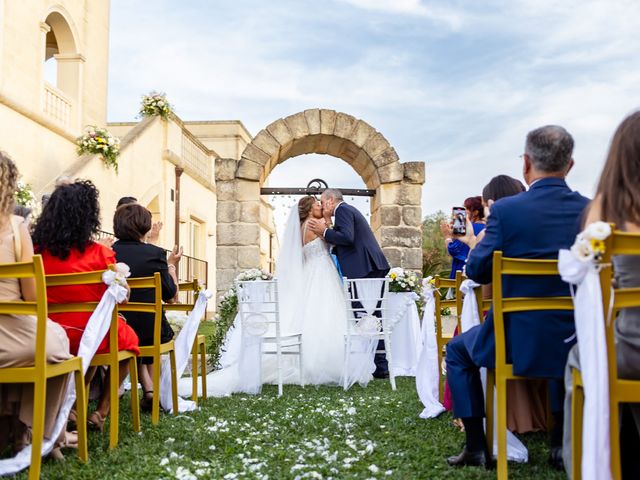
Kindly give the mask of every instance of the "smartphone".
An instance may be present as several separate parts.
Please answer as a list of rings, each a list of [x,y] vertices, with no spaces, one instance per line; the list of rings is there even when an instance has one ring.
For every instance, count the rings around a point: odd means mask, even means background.
[[[463,207],[452,207],[452,230],[453,234],[458,235],[466,235],[466,209]]]

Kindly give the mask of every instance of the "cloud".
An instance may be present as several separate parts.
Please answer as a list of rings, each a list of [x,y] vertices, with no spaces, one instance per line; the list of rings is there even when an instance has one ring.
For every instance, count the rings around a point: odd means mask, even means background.
[[[274,120],[311,107],[332,108],[362,118],[384,134],[404,161],[426,161],[427,175],[423,198],[424,213],[457,205],[467,196],[477,195],[492,176],[503,173],[519,176],[524,137],[529,130],[547,123],[561,123],[576,137],[576,166],[570,177],[570,184],[591,195],[613,131],[626,113],[639,106],[637,58],[640,36],[635,33],[640,20],[640,3],[631,1],[525,0],[480,2],[459,0],[444,8],[433,2],[410,0],[335,0],[329,3],[286,0],[275,2],[221,0],[215,4],[198,0],[185,5],[167,1],[151,2],[112,1],[109,119],[115,121],[134,117],[141,94],[153,89],[165,90],[183,119],[241,119],[253,134]],[[288,179],[295,185],[307,183],[311,169],[298,166],[321,165],[313,156],[289,160],[272,173],[279,184]],[[331,183],[347,187],[360,181],[350,169]]]
[[[456,31],[463,27],[464,22],[463,15],[458,11],[440,6],[428,5],[420,0],[339,0],[346,3],[362,9],[384,13],[404,15],[410,15],[427,18],[438,24],[441,24],[451,29]]]

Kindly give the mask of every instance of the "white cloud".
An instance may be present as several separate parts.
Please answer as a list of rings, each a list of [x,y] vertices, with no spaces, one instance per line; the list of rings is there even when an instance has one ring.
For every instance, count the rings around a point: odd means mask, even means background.
[[[442,24],[453,30],[459,30],[464,25],[464,18],[460,11],[452,10],[454,9],[433,5],[437,2],[433,2],[429,5],[420,0],[339,0],[362,9],[386,13],[418,16],[427,18],[439,24]]]

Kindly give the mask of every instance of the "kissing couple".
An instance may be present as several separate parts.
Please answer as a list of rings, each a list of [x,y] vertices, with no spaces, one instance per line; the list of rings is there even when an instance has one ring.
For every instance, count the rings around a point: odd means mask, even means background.
[[[302,332],[303,370],[304,384],[319,384],[342,385],[346,374],[349,386],[354,383],[367,384],[373,374],[377,378],[388,377],[388,365],[384,354],[376,354],[375,367],[365,355],[350,359],[348,372],[344,372],[345,336],[347,329],[347,309],[341,276],[330,254],[331,246],[343,275],[349,279],[370,278],[384,278],[390,267],[365,218],[356,208],[343,201],[342,191],[335,189],[327,189],[322,193],[320,203],[312,196],[303,197],[290,211],[276,268],[280,299],[280,318],[283,332]],[[297,372],[284,370],[287,383],[296,383],[299,378]],[[263,365],[263,379],[272,376]]]

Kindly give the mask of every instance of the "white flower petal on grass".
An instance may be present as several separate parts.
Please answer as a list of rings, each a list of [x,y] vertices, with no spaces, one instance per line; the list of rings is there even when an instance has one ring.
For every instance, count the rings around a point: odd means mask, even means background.
[[[377,474],[379,472],[379,468],[374,464],[370,464],[372,465],[369,465],[368,470],[375,474]]]
[[[169,464],[170,460],[166,457],[162,459],[161,460],[159,464],[160,466],[164,466],[168,464]]]

